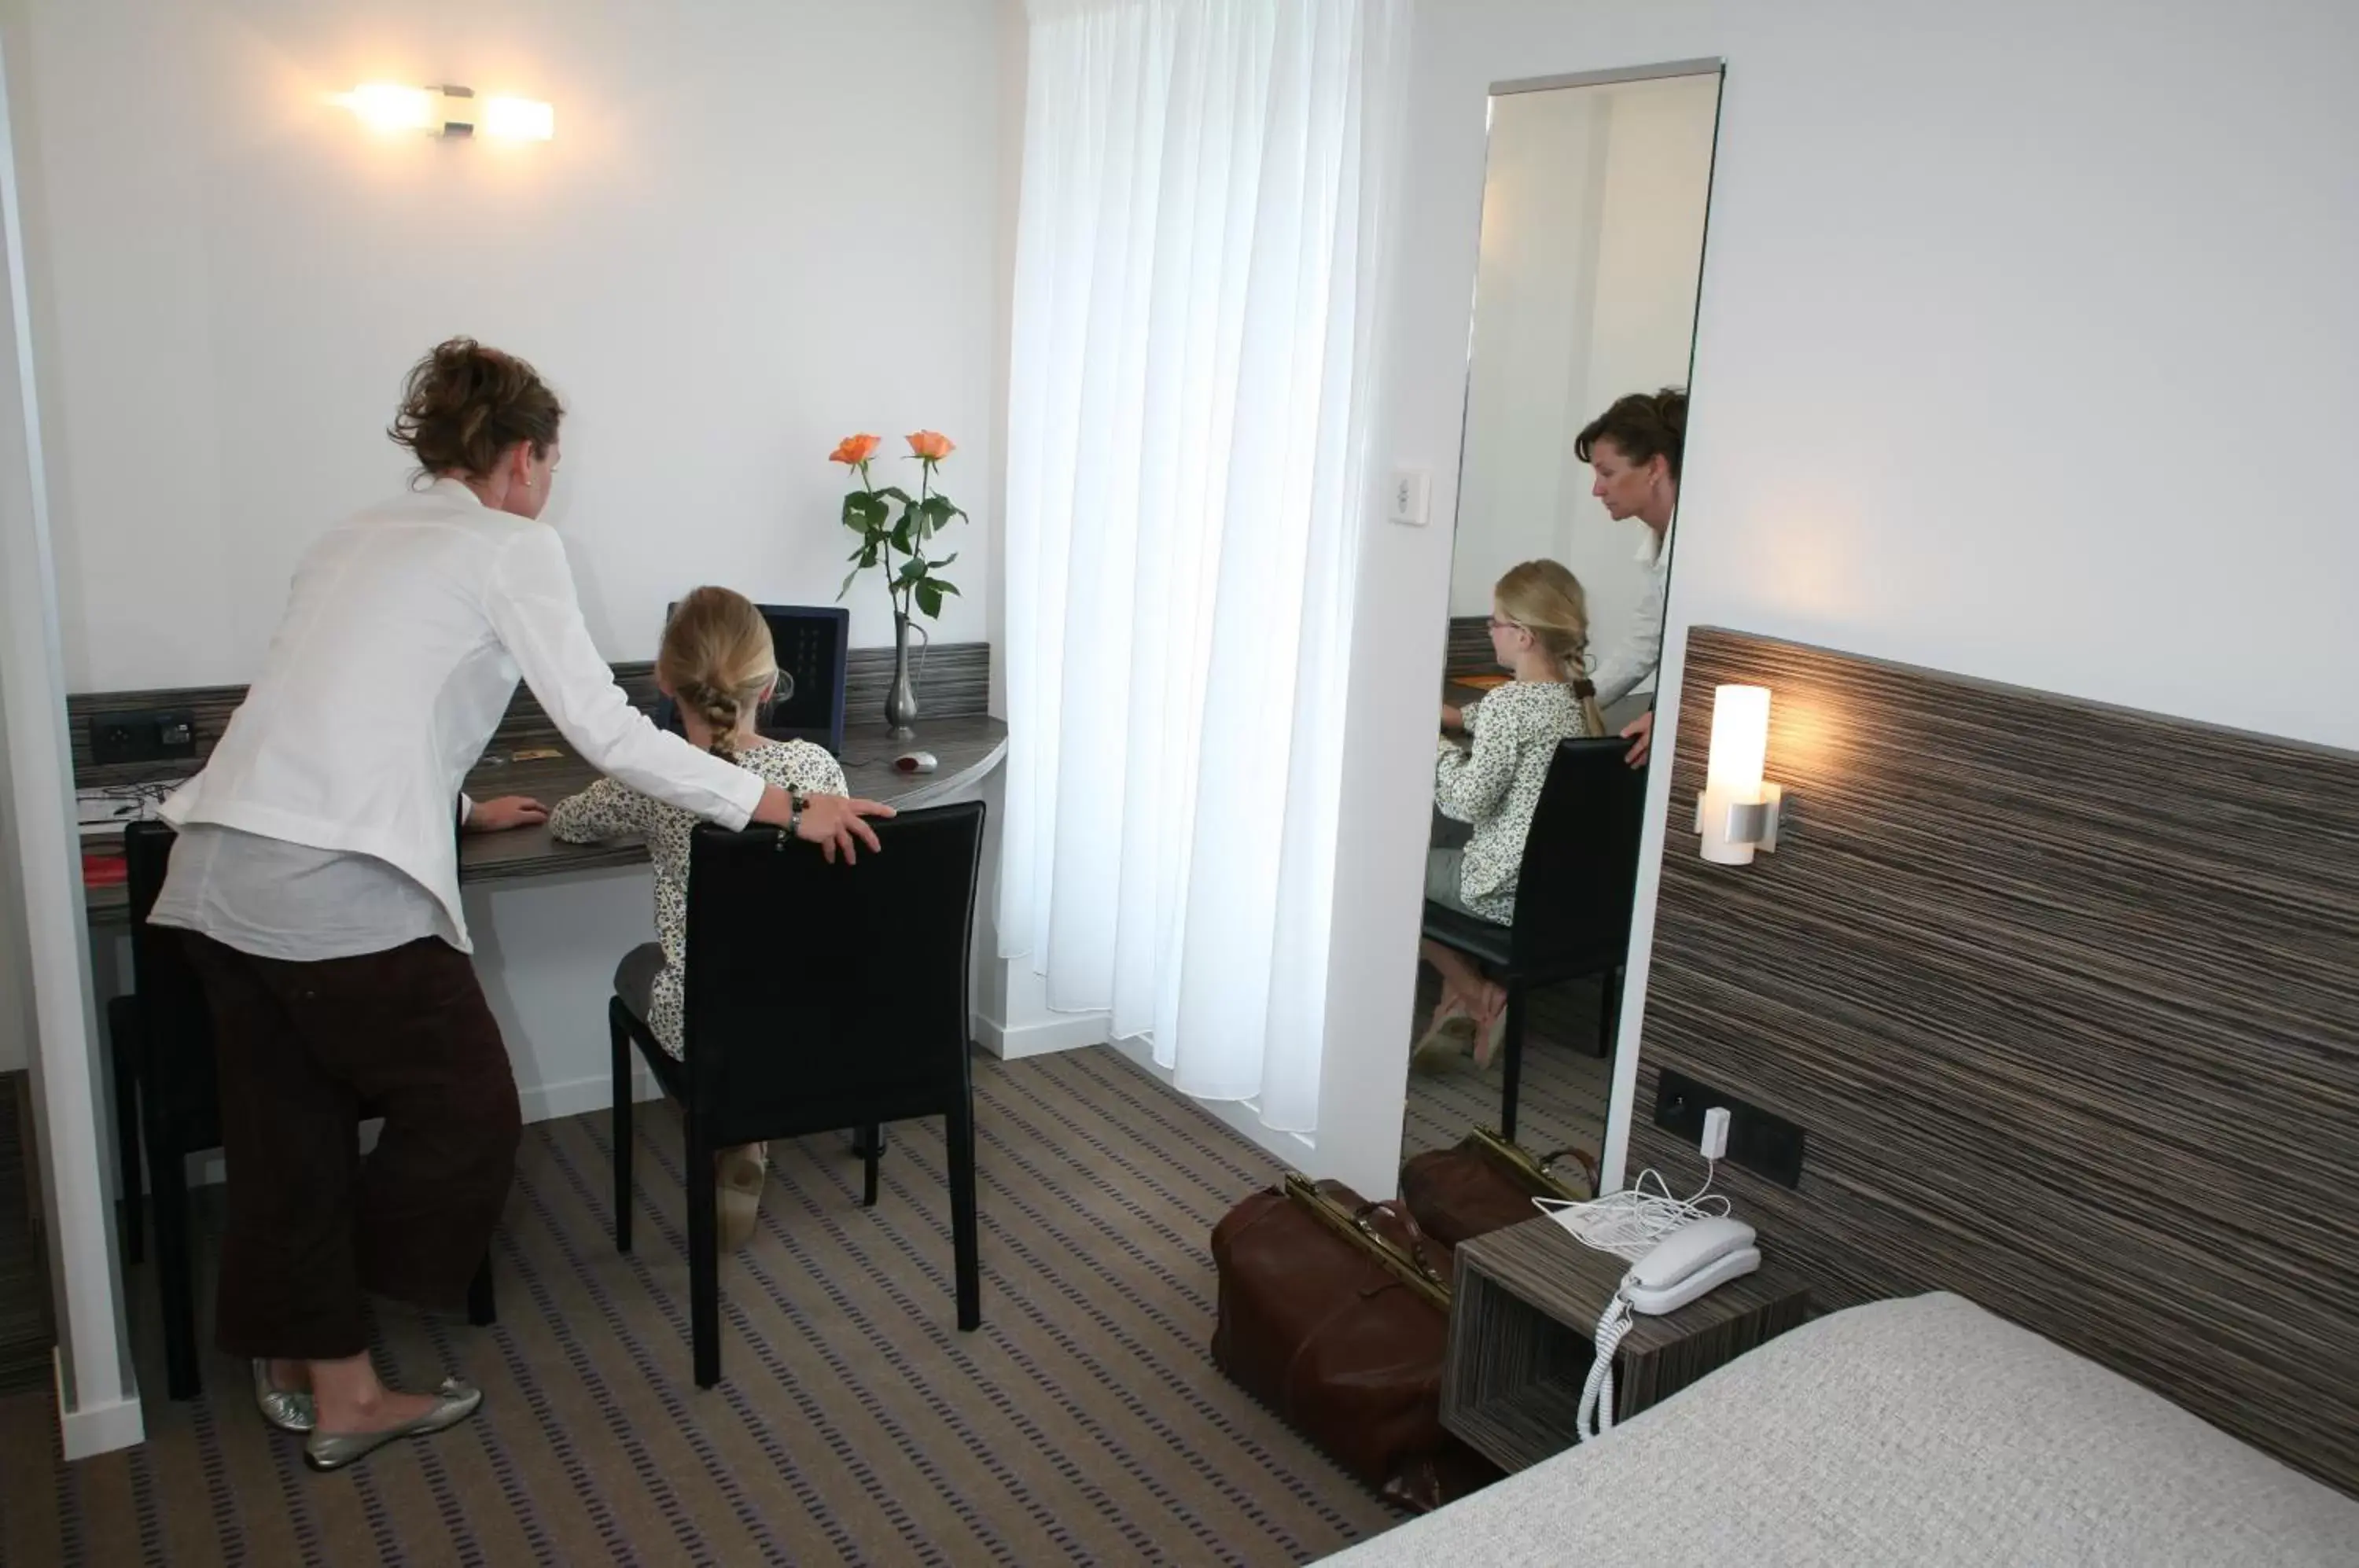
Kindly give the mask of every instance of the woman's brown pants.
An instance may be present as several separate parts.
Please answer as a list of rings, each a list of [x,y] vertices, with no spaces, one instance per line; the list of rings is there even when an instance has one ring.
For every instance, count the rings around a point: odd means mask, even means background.
[[[436,1308],[461,1305],[510,1190],[521,1125],[516,1088],[504,1045],[468,956],[432,938],[359,957],[300,963],[255,957],[192,933],[186,938],[215,1023],[228,1206],[217,1306],[216,1341],[223,1351],[243,1357],[343,1359],[366,1349],[364,1291]],[[358,1151],[357,1125],[364,1115],[386,1118],[379,1140],[364,1160]]]

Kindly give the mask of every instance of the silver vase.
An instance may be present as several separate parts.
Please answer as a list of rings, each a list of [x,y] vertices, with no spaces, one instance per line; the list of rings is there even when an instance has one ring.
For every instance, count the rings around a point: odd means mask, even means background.
[[[919,708],[912,678],[910,661],[910,641],[912,631],[925,637],[922,628],[917,627],[907,615],[897,611],[894,673],[885,703],[885,716],[896,738],[905,738],[913,735]]]

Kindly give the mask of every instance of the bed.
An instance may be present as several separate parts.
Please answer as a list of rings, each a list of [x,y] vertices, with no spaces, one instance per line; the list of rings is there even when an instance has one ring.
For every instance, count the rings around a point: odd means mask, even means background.
[[[1607,1434],[1328,1561],[1338,1568],[1447,1563],[1458,1568],[1577,1563],[1647,1568],[1724,1564],[1979,1565],[1983,1564],[2262,1565],[2359,1564],[2359,1504],[2113,1372],[1950,1293],[1935,1293],[1852,1307],[1792,1331]]]

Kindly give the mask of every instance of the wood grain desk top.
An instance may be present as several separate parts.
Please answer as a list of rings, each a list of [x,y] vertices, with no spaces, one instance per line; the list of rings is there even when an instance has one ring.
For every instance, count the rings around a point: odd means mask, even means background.
[[[982,715],[920,720],[914,740],[897,741],[879,724],[847,727],[842,761],[851,793],[907,811],[939,802],[974,786],[1000,762],[1007,745],[1006,724]],[[465,835],[461,839],[460,873],[462,883],[505,880],[647,862],[647,850],[636,837],[585,846],[559,843],[540,825],[504,833]],[[550,759],[480,764],[466,779],[466,793],[477,800],[523,794],[551,804],[588,786],[599,775],[560,742],[552,743],[563,755]],[[85,887],[88,918],[94,926],[127,923],[128,890],[120,883]],[[940,766],[931,775],[904,775],[892,766],[892,758],[914,748],[932,752]],[[97,850],[102,842],[92,840],[84,847]]]

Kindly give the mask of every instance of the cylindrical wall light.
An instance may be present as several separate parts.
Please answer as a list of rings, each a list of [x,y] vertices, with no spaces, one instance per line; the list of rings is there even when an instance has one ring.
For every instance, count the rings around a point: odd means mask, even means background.
[[[1766,687],[1730,684],[1715,688],[1705,789],[1699,801],[1697,822],[1703,858],[1719,864],[1749,865],[1756,848],[1775,852],[1780,787],[1764,781],[1770,693]]]
[[[469,87],[451,85],[416,87],[372,82],[332,99],[371,129],[388,132],[415,131],[443,136],[471,136],[477,134],[511,140],[549,140],[553,138],[553,106],[546,103],[513,97],[477,98]]]

